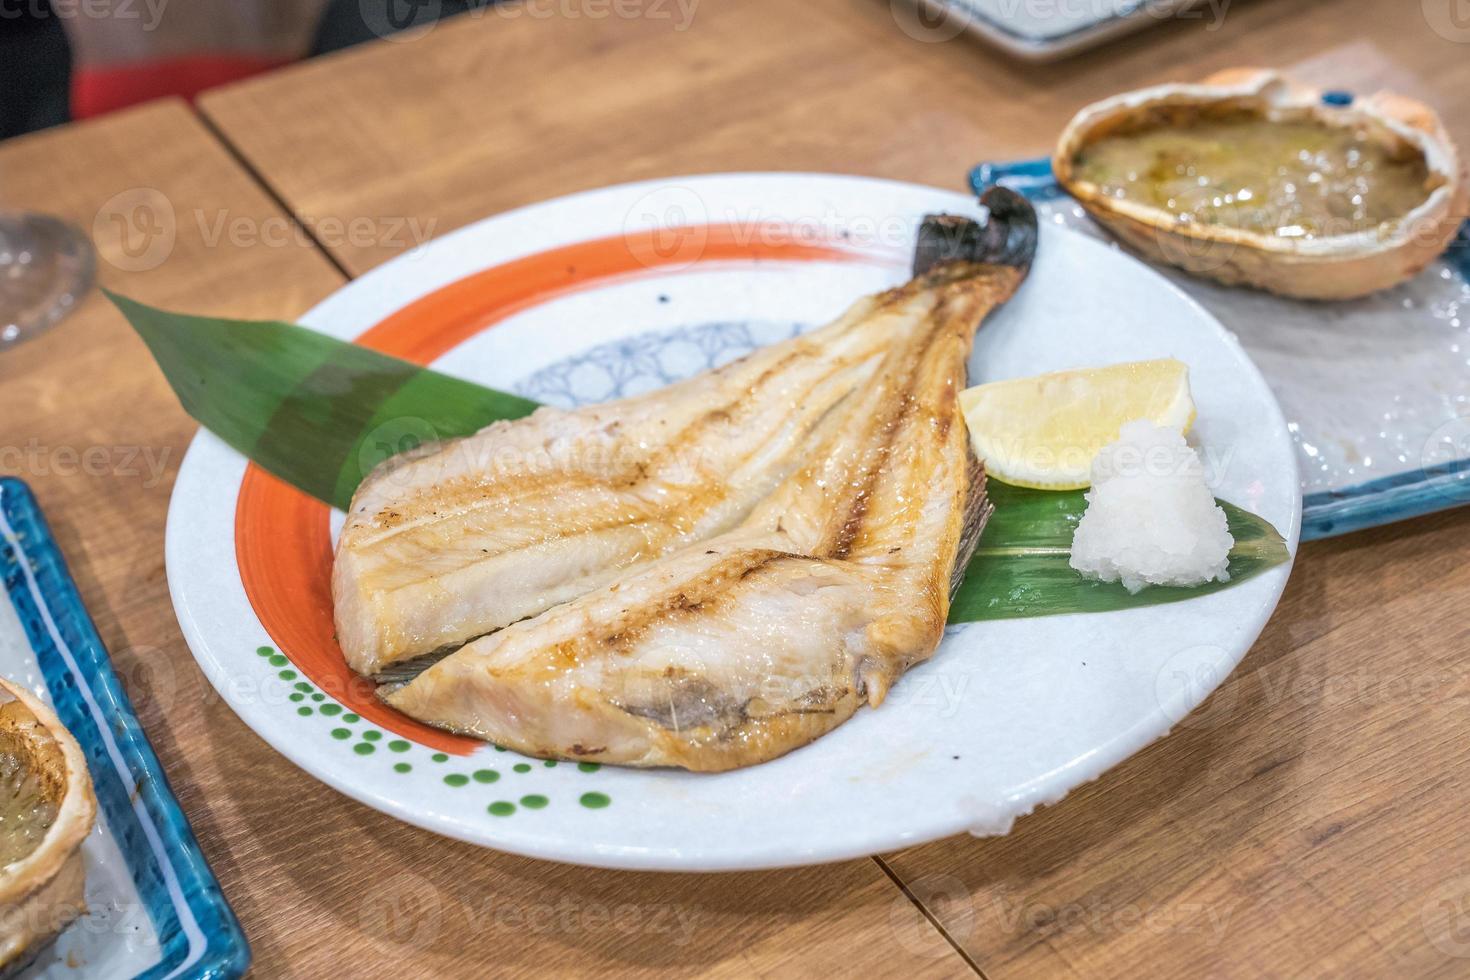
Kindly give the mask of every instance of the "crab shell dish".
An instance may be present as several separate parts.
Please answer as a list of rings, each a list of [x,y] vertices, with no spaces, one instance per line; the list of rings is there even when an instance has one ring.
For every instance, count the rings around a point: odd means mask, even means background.
[[[17,686],[0,679],[0,748],[6,756],[5,772],[8,801],[1,833],[22,837],[3,841],[9,862],[0,867],[0,978],[12,977],[27,966],[57,935],[86,910],[83,896],[85,873],[80,847],[95,822],[96,802],[85,760],[79,746],[48,707]],[[27,815],[45,812],[38,822],[27,821]],[[25,803],[16,803],[17,788]]]
[[[1231,285],[1248,285],[1282,295],[1310,299],[1347,299],[1366,295],[1411,279],[1444,252],[1467,212],[1467,178],[1459,153],[1433,110],[1414,100],[1384,92],[1358,99],[1330,97],[1272,70],[1241,68],[1220,72],[1197,84],[1168,84],[1119,95],[1086,107],[1076,115],[1061,135],[1053,162],[1057,180],[1098,221],[1147,258]],[[1257,114],[1267,123],[1310,123],[1351,130],[1395,154],[1421,153],[1428,174],[1427,197],[1403,216],[1363,230],[1312,237],[1292,237],[1202,221],[1184,221],[1160,207],[1114,195],[1078,175],[1078,156],[1091,144],[1107,136],[1188,124],[1212,113]]]

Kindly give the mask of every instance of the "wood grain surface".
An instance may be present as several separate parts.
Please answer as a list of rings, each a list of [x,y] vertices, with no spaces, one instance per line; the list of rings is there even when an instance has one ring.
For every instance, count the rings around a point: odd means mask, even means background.
[[[179,638],[162,575],[162,528],[168,488],[191,427],[121,321],[96,298],[61,328],[0,358],[0,445],[47,449],[25,465],[186,809],[255,946],[258,976],[571,974],[776,975],[982,972],[988,976],[1470,976],[1470,742],[1466,742],[1470,510],[1304,546],[1281,608],[1238,672],[1171,736],[997,840],[951,839],[873,861],[763,875],[681,877],[594,872],[512,858],[437,839],[332,794],[266,749],[208,690]],[[1470,132],[1470,25],[1453,19],[1455,0],[1235,0],[1054,67],[1019,66],[964,38],[929,44],[903,33],[887,0],[703,0],[684,30],[676,18],[538,16],[534,0],[519,14],[483,11],[409,42],[374,45],[205,95],[200,109],[249,174],[176,103],[0,145],[0,204],[47,208],[90,227],[102,211],[103,281],[155,303],[242,316],[294,316],[342,279],[310,241],[260,241],[281,200],[341,268],[355,276],[429,236],[517,205],[619,181],[723,169],[835,170],[957,186],[973,162],[1041,153],[1078,105],[1121,89],[1238,64],[1300,65],[1311,78],[1362,88],[1384,81],[1433,100],[1462,139]],[[140,446],[170,453],[161,478],[59,473],[57,448]],[[139,218],[137,187],[158,189],[173,206],[178,238],[168,258],[151,270],[141,232],[126,251],[113,213]],[[245,219],[237,234],[215,235],[220,210]]]
[[[1365,45],[1418,74],[1457,132],[1470,136],[1470,46],[1435,34],[1426,14],[1455,1],[1398,0],[1218,0],[1196,18],[1172,20],[1094,52],[1053,66],[1024,65],[1001,58],[967,35],[940,43],[917,40],[901,30],[903,0],[703,0],[685,26],[672,0],[631,4],[648,17],[544,16],[582,0],[529,0],[445,23],[417,40],[357,49],[204,95],[200,108],[293,210],[309,219],[415,219],[438,234],[510,207],[613,183],[709,171],[812,170],[865,174],[960,188],[974,162],[1047,153],[1064,123],[1081,105],[1117,91],[1165,80],[1192,79],[1234,64],[1288,65],[1326,55],[1329,68],[1353,72]],[[328,249],[356,275],[412,245],[329,236]]]
[[[1236,0],[1053,67],[1011,63],[966,38],[930,44],[903,33],[886,0],[753,0],[700,4],[686,31],[665,21],[484,16],[442,26],[414,43],[382,44],[207,95],[201,109],[295,213],[412,217],[442,232],[516,205],[620,181],[724,170],[832,170],[959,187],[973,162],[1042,154],[1077,107],[1115,91],[1244,64],[1289,66],[1314,82],[1368,91],[1385,84],[1434,102],[1463,144],[1470,135],[1470,27],[1450,0]],[[1466,739],[1470,513],[1458,512],[1303,547],[1287,594],[1271,625],[1235,675],[1172,735],[1059,804],[1020,821],[1007,839],[954,838],[882,859],[987,976],[1470,976],[1470,745]],[[402,250],[393,244],[331,242],[326,245],[348,271],[359,274]]]
[[[195,426],[182,411],[142,345],[103,297],[94,292],[77,313],[47,334],[0,355],[0,473],[24,477],[34,488],[177,795],[251,942],[258,977],[874,975],[971,976],[967,962],[880,867],[869,859],[802,871],[724,876],[630,875],[581,869],[500,855],[411,828],[344,798],[286,762],[245,727],[206,683],[181,638],[164,579],[163,534],[170,487]],[[341,284],[343,277],[183,103],[166,102],[0,144],[0,207],[45,210],[95,234],[101,284],[160,306],[250,318],[294,318]]]

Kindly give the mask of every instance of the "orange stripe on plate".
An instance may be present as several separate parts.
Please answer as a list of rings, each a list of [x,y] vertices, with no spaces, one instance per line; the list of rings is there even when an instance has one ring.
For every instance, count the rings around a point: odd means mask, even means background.
[[[357,342],[424,365],[501,321],[557,297],[623,280],[671,274],[689,267],[766,261],[894,264],[905,259],[834,243],[812,243],[779,224],[695,226],[615,236],[579,243],[514,260],[458,280],[414,302],[367,330]],[[237,564],[250,604],[278,650],[324,692],[371,723],[438,751],[466,755],[484,743],[427,727],[376,700],[373,683],[351,672],[335,639],[330,582],[332,563],[328,507],[252,464],[248,466],[238,495],[235,528]]]

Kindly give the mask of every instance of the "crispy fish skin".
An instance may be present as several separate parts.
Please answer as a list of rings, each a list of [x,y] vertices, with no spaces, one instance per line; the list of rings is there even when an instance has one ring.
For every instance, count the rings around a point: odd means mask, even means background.
[[[903,671],[932,655],[941,640],[952,590],[989,513],[982,471],[974,460],[957,400],[975,329],[1022,282],[1035,242],[1035,214],[1012,194],[991,198],[991,228],[952,223],[952,239],[921,247],[916,279],[875,299],[868,318],[886,324],[887,346],[871,376],[826,414],[799,466],[764,496],[739,524],[616,575],[578,597],[469,643],[384,698],[416,719],[544,757],[717,772],[769,760],[813,740],[845,721],[864,703],[878,705]]]
[[[451,648],[607,584],[632,567],[736,526],[801,463],[814,435],[832,422],[832,411],[875,374],[888,342],[887,322],[867,297],[832,324],[660,391],[568,412],[545,407],[526,419],[495,424],[472,436],[385,461],[357,490],[339,541],[332,582],[337,636],[350,667],[372,676],[395,663]]]

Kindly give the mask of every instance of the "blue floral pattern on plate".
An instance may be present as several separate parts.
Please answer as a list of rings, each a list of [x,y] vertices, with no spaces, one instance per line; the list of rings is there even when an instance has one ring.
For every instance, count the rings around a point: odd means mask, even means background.
[[[668,330],[644,332],[601,345],[547,366],[516,385],[517,393],[545,404],[569,408],[632,396],[654,390],[740,358],[760,347],[796,336],[804,330],[804,325],[761,321],[721,322]]]

